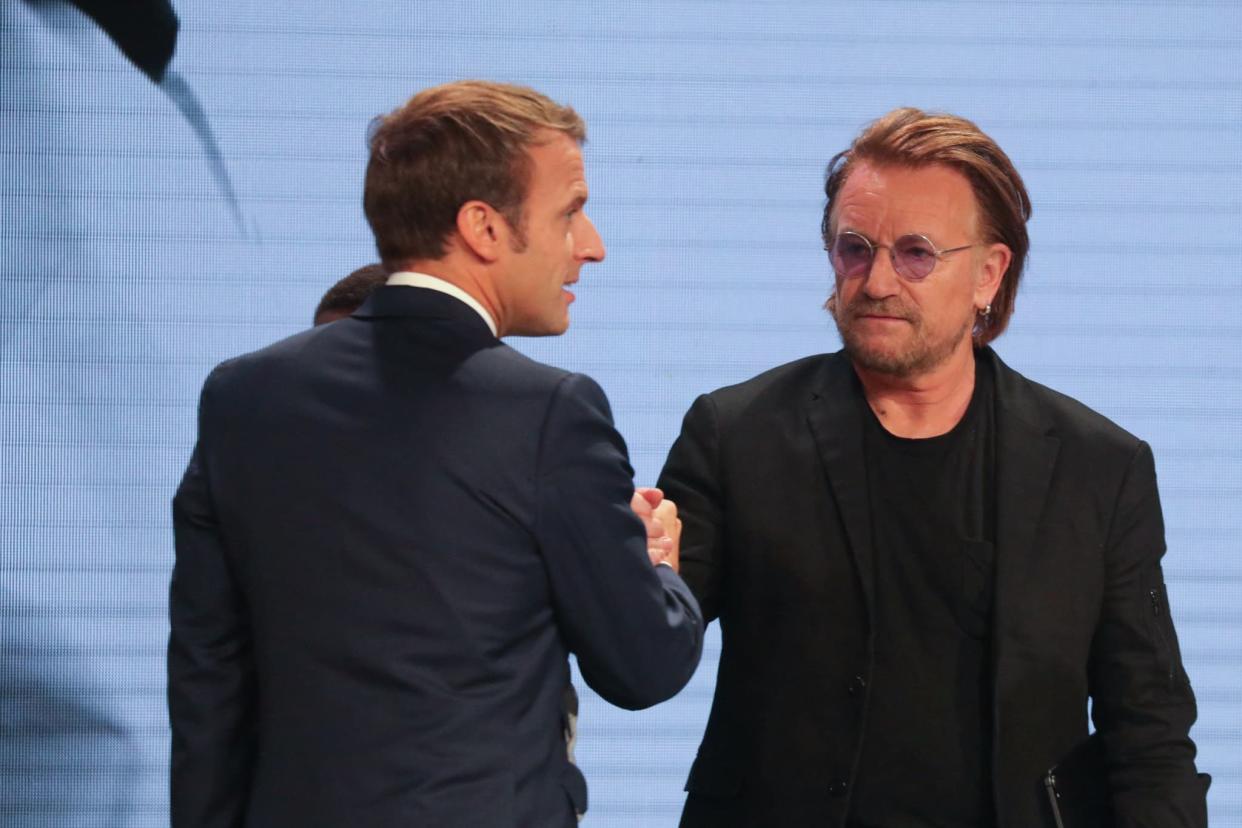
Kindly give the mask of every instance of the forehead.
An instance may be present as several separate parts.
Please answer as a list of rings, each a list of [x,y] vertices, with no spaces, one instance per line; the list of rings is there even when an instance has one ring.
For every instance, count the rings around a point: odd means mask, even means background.
[[[834,225],[837,230],[850,229],[865,233],[896,237],[910,232],[942,237],[972,232],[976,226],[977,208],[975,196],[966,176],[951,167],[939,164],[917,167],[878,164],[861,160],[851,171],[839,190],[834,207]]]
[[[528,151],[532,164],[532,173],[530,194],[532,198],[540,196],[555,196],[571,190],[586,190],[585,172],[581,149],[573,139],[564,133],[547,130],[536,135],[536,142]]]

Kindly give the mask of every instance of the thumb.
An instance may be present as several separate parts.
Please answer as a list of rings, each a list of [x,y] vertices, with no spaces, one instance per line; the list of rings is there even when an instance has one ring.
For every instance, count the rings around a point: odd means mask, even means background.
[[[630,505],[635,514],[641,517],[650,517],[653,513],[653,506],[643,495],[640,491],[636,491],[632,497]]]
[[[659,505],[664,496],[662,490],[652,487],[638,487],[635,492],[642,496],[651,507],[655,507]]]

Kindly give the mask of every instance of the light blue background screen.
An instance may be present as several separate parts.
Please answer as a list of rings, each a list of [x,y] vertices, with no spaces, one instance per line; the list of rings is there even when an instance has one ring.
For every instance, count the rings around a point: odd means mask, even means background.
[[[1216,776],[1209,803],[1214,826],[1242,826],[1242,555],[1242,447],[1242,14],[1232,2],[792,2],[506,0],[502,2],[177,2],[182,30],[170,81],[154,86],[81,14],[53,0],[0,0],[0,824],[18,826],[153,826],[166,824],[167,722],[164,703],[165,596],[173,556],[168,504],[192,446],[197,389],[213,364],[304,328],[327,286],[375,256],[360,207],[366,123],[429,84],[470,76],[526,82],[577,108],[589,123],[590,210],[610,249],[605,264],[586,268],[566,337],[512,343],[539,359],[594,375],[608,392],[641,482],[653,482],[693,396],[791,359],[839,347],[823,310],[830,275],[818,237],[824,163],[868,121],[899,104],[949,110],[973,118],[1011,154],[1031,190],[1033,251],[1013,324],[997,348],[1010,365],[1089,404],[1151,442],[1157,459],[1171,551],[1165,564],[1187,666],[1198,692],[1200,767]],[[701,670],[679,698],[646,713],[619,712],[585,692],[578,755],[592,786],[591,826],[672,826],[711,697],[719,640],[713,627]]]

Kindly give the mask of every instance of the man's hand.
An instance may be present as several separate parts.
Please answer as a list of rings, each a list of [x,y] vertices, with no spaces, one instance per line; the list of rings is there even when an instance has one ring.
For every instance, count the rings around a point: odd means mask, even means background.
[[[665,500],[661,491],[655,488],[639,487],[632,498],[631,506],[637,516],[642,520],[647,531],[649,557],[654,566],[663,562],[675,570],[679,571],[679,543],[682,523],[677,517],[676,505],[670,500]]]

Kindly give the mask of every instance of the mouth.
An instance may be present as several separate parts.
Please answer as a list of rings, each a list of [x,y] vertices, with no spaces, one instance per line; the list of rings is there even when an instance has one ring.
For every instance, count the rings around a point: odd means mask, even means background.
[[[857,320],[881,323],[888,323],[909,322],[910,320],[906,317],[882,314],[859,314],[854,317]]]

